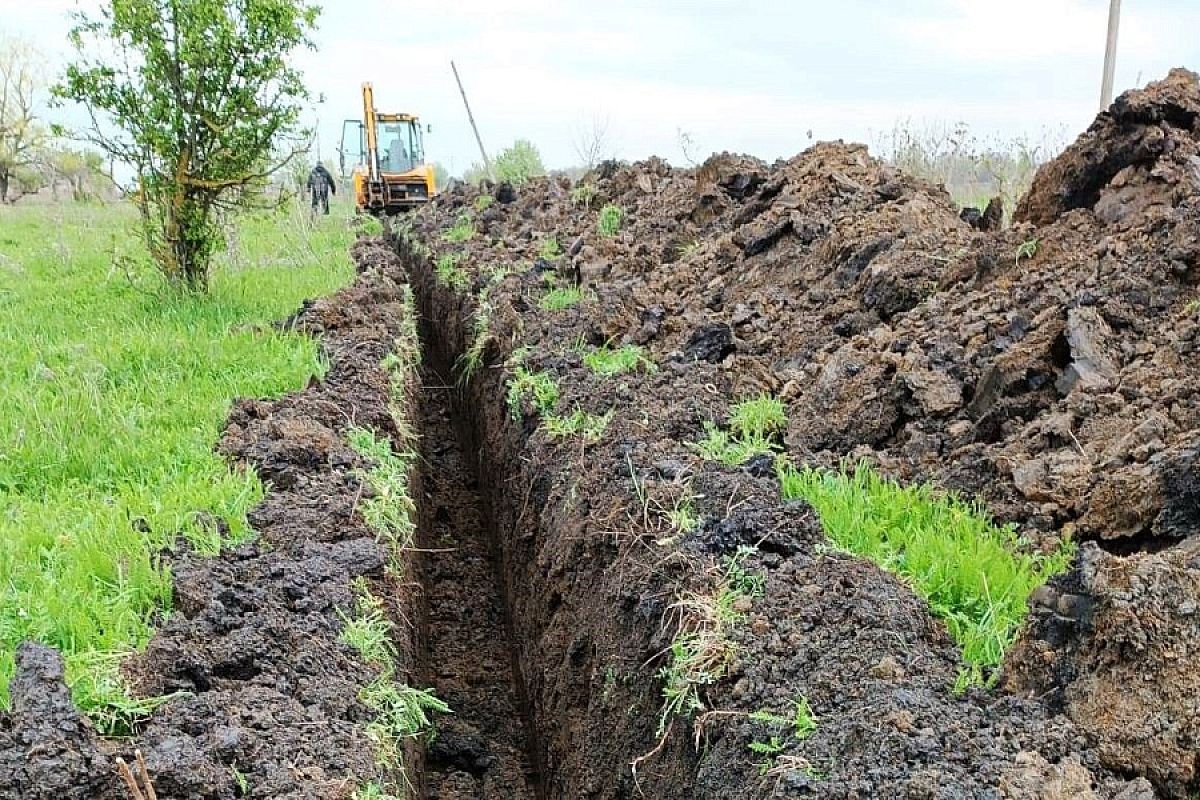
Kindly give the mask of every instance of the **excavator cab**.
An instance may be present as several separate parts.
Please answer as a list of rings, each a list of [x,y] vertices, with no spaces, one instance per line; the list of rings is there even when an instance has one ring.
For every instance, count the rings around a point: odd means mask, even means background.
[[[421,125],[417,117],[409,114],[381,114],[374,109],[372,85],[368,83],[363,85],[364,116],[362,120],[345,120],[340,153],[342,177],[352,181],[357,207],[362,212],[390,215],[409,210],[427,202],[436,192],[433,168],[425,163]],[[348,159],[354,161],[347,176]]]

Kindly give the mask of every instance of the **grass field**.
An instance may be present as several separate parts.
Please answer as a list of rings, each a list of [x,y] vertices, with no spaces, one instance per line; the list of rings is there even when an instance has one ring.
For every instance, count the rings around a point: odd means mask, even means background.
[[[234,471],[212,450],[232,399],[241,396],[273,396],[301,387],[321,366],[315,341],[262,326],[288,315],[304,298],[329,293],[353,277],[347,252],[352,236],[345,212],[312,222],[297,208],[247,220],[238,228],[206,296],[191,296],[164,287],[149,269],[117,266],[139,251],[130,233],[136,218],[125,205],[0,207],[0,420],[0,704],[7,705],[15,646],[27,638],[51,644],[63,650],[75,699],[104,728],[118,732],[141,708],[127,698],[116,668],[122,654],[146,644],[155,612],[169,606],[171,581],[159,554],[181,535],[206,554],[218,551],[225,541],[215,521],[224,519],[232,538],[247,536],[245,513],[262,494],[257,478]]]

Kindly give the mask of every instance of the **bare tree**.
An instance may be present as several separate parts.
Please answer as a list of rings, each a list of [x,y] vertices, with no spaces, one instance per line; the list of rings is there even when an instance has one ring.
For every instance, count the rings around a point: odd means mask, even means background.
[[[585,171],[593,168],[599,163],[612,156],[611,146],[608,137],[609,120],[593,117],[590,123],[579,126],[574,132],[572,138],[573,147],[580,164]]]
[[[13,39],[0,39],[0,203],[6,199],[10,184],[18,172],[34,166],[38,161],[39,153],[47,132],[35,115],[35,96],[44,84],[44,79],[38,67],[39,60],[37,52],[28,43]]]

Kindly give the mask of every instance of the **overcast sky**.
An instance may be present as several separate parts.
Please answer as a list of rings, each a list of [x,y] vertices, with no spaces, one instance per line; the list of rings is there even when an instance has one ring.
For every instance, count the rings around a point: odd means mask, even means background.
[[[665,0],[654,2],[571,0],[327,0],[316,40],[318,51],[302,57],[313,93],[327,98],[313,109],[325,158],[334,157],[343,119],[360,115],[360,84],[373,81],[379,109],[417,113],[434,128],[427,138],[428,155],[458,173],[479,157],[448,63],[456,59],[486,145],[493,152],[521,136],[536,142],[550,167],[577,162],[573,142],[597,122],[606,126],[612,153],[628,159],[657,154],[682,163],[678,132],[687,131],[701,155],[717,149],[747,152],[770,159],[800,152],[813,138],[875,141],[900,120],[911,120],[918,126],[967,122],[978,136],[1044,136],[1082,130],[1097,110],[1109,0],[772,0]],[[1173,65],[1200,69],[1200,0],[1124,0],[1117,78],[1117,92],[1161,76]],[[0,33],[30,38],[58,70],[67,56],[67,12],[78,0],[0,0]]]

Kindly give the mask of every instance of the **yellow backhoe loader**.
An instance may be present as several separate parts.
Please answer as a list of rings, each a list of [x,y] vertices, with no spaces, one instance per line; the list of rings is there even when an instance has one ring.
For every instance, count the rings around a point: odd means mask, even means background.
[[[424,162],[422,129],[417,116],[401,113],[385,114],[375,111],[372,83],[363,83],[363,119],[344,121],[341,146],[339,150],[342,176],[347,177],[348,159],[353,161],[350,174],[358,210],[362,212],[391,215],[417,207],[429,201],[436,191],[433,167]]]

